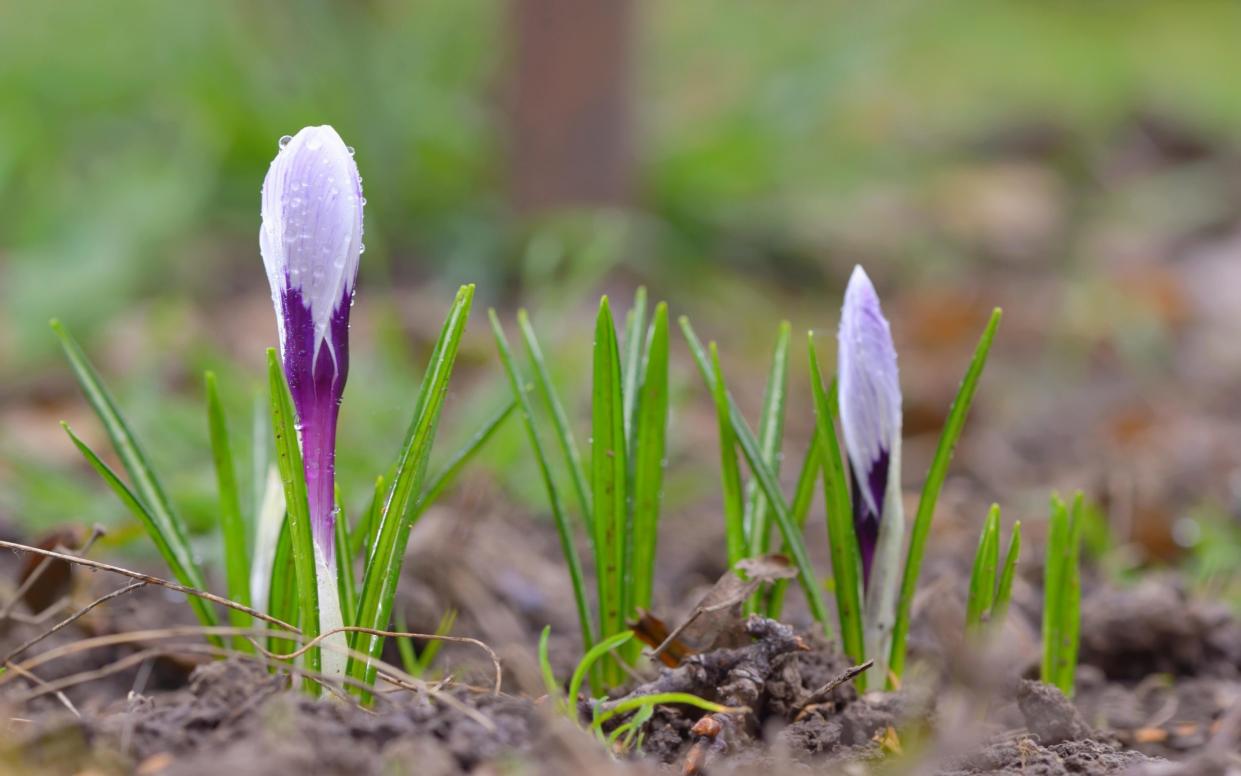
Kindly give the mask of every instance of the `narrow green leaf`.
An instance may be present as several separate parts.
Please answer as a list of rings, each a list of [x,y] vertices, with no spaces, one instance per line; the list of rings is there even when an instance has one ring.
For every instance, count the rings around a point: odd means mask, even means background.
[[[595,643],[593,623],[587,603],[580,561],[577,552],[571,525],[565,511],[534,422],[533,413],[525,387],[525,382],[514,361],[506,336],[494,310],[489,310],[489,317],[501,363],[507,375],[513,397],[518,403],[522,419],[547,495],[571,581],[584,649],[588,649]]]
[[[778,480],[762,459],[758,443],[731,396],[728,398],[731,422],[737,441],[754,477],[756,477],[780,529],[786,547],[798,571],[799,579],[812,615],[830,637],[831,631],[825,600],[807,553],[802,535],[780,490]],[[709,390],[714,394],[716,383],[709,356],[694,333],[687,318],[682,316],[679,321],[692,355]]]
[[[385,493],[385,479],[384,475],[379,475],[376,479],[371,499],[357,524],[350,533],[350,557],[355,557],[367,550],[365,554],[369,556],[369,550],[374,544],[374,538],[378,525],[378,514],[381,509]]]
[[[998,627],[1005,621],[1011,600],[1012,589],[1021,549],[1021,521],[1016,521],[1013,526],[1010,543],[1001,573],[991,620]]]
[[[410,638],[402,637],[395,640],[403,669],[411,675],[417,677],[421,676],[420,667]],[[394,623],[397,631],[408,632],[408,626],[403,611],[397,607],[394,612]]]
[[[551,625],[546,625],[541,633],[538,645],[538,659],[542,677],[548,698],[559,707],[563,704],[562,690],[557,681],[550,661],[549,650],[549,644]]]
[[[295,412],[276,349],[268,348],[267,355],[273,431],[278,464],[285,493],[288,526],[295,572],[299,610],[299,625],[308,641],[319,635],[318,592],[312,534],[303,464],[297,433]],[[320,669],[320,651],[317,647],[308,650],[305,656],[305,664],[312,672]],[[308,677],[304,681],[304,688],[312,694],[318,695],[319,685]]]
[[[791,329],[790,324],[785,320],[780,325],[765,390],[758,432],[760,447],[764,460],[775,475],[779,475],[781,467],[781,449],[783,442],[785,411],[787,397],[788,351]],[[749,544],[749,557],[755,557],[767,553],[770,543],[769,512],[767,503],[756,483],[751,480],[746,489],[745,522]]]
[[[985,520],[973,565],[970,580],[966,614],[966,626],[968,631],[977,631],[990,615],[994,602],[997,570],[999,561],[999,545],[1000,511],[998,504],[993,504]]]
[[[633,718],[617,726],[608,734],[606,739],[609,749],[615,752],[619,741],[620,743],[620,752],[629,752],[633,740],[641,726],[648,722],[653,715],[657,704],[649,703],[640,707]],[[598,724],[597,731],[601,729],[602,722]],[[623,743],[620,740],[623,735],[625,737]]]
[[[144,523],[149,532],[160,534],[164,544],[176,559],[182,575],[178,577],[183,583],[198,589],[205,589],[204,577],[189,546],[187,530],[181,518],[173,509],[170,501],[142,449],[98,375],[78,343],[58,320],[52,320],[50,325],[60,342],[80,387],[107,432],[117,454],[130,478],[135,498],[141,503],[150,520]],[[204,624],[213,625],[218,622],[214,608],[205,605],[195,608]]]
[[[635,293],[634,303],[626,318],[624,341],[624,357],[622,362],[623,376],[624,426],[626,439],[632,443],[634,431],[632,421],[638,398],[638,386],[640,381],[642,356],[645,350],[643,337],[647,327],[647,293],[645,287],[639,286]]]
[[[557,441],[569,469],[574,490],[578,500],[583,522],[588,530],[593,530],[592,508],[585,470],[567,414],[552,381],[543,353],[525,310],[521,308],[516,315],[526,351],[533,366],[537,388],[552,419]]]
[[[620,354],[607,296],[601,299],[596,324],[593,363],[592,405],[591,472],[595,561],[599,606],[601,639],[622,632],[625,627],[626,600],[632,593],[628,571],[624,565],[624,551],[627,523],[627,456],[624,424]],[[602,665],[603,678],[611,686],[624,679],[620,667],[613,661],[605,661]]]
[[[225,564],[228,596],[232,601],[250,606],[250,569],[245,524],[243,520],[230,439],[215,374],[207,371],[205,381],[209,434],[219,493],[220,526]],[[230,623],[233,627],[245,628],[251,626],[252,618],[246,613],[230,608],[228,612]],[[244,652],[253,652],[252,644],[242,635],[234,638],[235,647]]]
[[[419,671],[416,676],[421,677],[425,675],[430,668],[436,657],[442,649],[444,642],[433,638],[427,642],[417,659],[417,663]],[[448,608],[441,617],[434,632],[438,636],[449,636],[454,626],[457,618],[457,609]]]
[[[823,475],[827,504],[826,520],[840,629],[844,651],[856,665],[865,660],[861,599],[861,561],[853,524],[852,506],[847,488],[842,456],[835,431],[834,421],[837,411],[835,400],[837,384],[833,381],[830,394],[824,390],[814,337],[812,332],[808,338],[810,377],[815,408],[817,435],[823,455]],[[854,680],[865,684],[865,674]]]
[[[601,729],[604,724],[615,716],[626,713],[633,710],[660,704],[680,704],[687,705],[715,713],[728,712],[730,708],[721,704],[715,703],[690,694],[678,692],[667,692],[631,697],[620,701],[606,711],[596,716],[592,722],[592,728]]]
[[[126,508],[143,524],[156,547],[178,581],[188,586],[203,589],[195,584],[187,569],[183,567],[177,554],[169,544],[164,534],[157,528],[154,517],[110,467],[73,432],[67,423],[61,422],[62,427],[80,453],[108,485]],[[196,596],[189,596],[188,601],[202,623],[209,626],[218,624],[214,610],[208,602]],[[221,639],[210,635],[209,640],[217,646],[223,646]]]
[[[747,545],[744,526],[744,515],[740,467],[736,450],[736,438],[731,419],[728,393],[720,365],[716,343],[712,342],[709,346],[712,372],[713,398],[716,408],[721,464],[721,473],[724,519],[726,535],[728,565],[730,569],[747,556]]]
[[[638,608],[649,609],[651,605],[657,537],[666,453],[668,410],[669,331],[666,304],[660,302],[655,309],[646,356],[638,413],[634,452],[632,558],[633,596],[627,616],[633,616]]]
[[[489,419],[467,442],[461,449],[457,451],[431,479],[424,492],[412,509],[414,521],[449,488],[466,465],[488,440],[490,440],[511,414],[515,411],[517,404],[515,400],[510,400],[503,409]]]
[[[1061,596],[1062,600],[1058,610],[1061,620],[1060,633],[1061,641],[1058,653],[1058,686],[1070,698],[1074,695],[1075,683],[1075,673],[1078,655],[1080,628],[1080,597],[1081,591],[1080,568],[1080,552],[1084,515],[1084,497],[1081,491],[1076,491],[1073,501],[1068,529],[1067,554],[1062,571]]]
[[[804,529],[815,493],[822,454],[816,427],[798,476],[790,511],[799,532],[804,535]],[[781,619],[789,581],[781,578],[773,586],[767,604],[767,616],[772,619]],[[788,550],[786,545],[782,545],[781,553],[787,554]]]
[[[889,667],[890,672],[889,685],[901,677],[905,664],[907,643],[913,602],[922,560],[937,500],[947,473],[947,469],[960,436],[1002,314],[1001,309],[995,308],[983,332],[972,359],[952,404],[924,484],[912,530],[898,603],[898,611],[893,633]]]
[[[1068,553],[1069,527],[1066,507],[1058,495],[1052,495],[1044,573],[1044,603],[1042,627],[1043,645],[1043,658],[1040,678],[1046,683],[1058,684],[1058,667],[1060,663],[1060,648],[1063,642],[1061,632],[1063,621],[1061,610],[1064,600],[1062,589],[1064,578],[1063,572]]]
[[[261,391],[256,391],[253,397],[251,425],[251,457],[252,501],[250,530],[255,537],[257,550],[257,535],[265,497],[270,462],[270,422],[269,401]]]
[[[465,285],[459,290],[434,348],[418,394],[412,419],[398,457],[391,487],[379,515],[377,535],[366,565],[361,594],[358,599],[357,616],[359,625],[378,630],[385,629],[390,618],[413,519],[409,506],[415,495],[422,492],[427,465],[461,339],[467,322],[474,292],[474,285]],[[355,642],[357,651],[370,656],[370,660],[364,661],[351,658],[348,672],[370,685],[374,680],[377,660],[382,650],[383,637],[361,632]]]
[[[297,580],[293,554],[291,533],[288,527],[287,517],[282,524],[273,557],[271,581],[268,590],[268,613],[284,622],[293,623],[298,622],[300,609],[297,591]],[[293,641],[272,636],[268,637],[268,650],[278,654],[287,654],[295,650],[298,645]]]
[[[356,616],[356,584],[353,557],[349,552],[350,536],[346,514],[339,487],[335,488],[335,499],[337,512],[334,527],[334,546],[337,566],[338,588],[342,619],[344,625],[354,625]]]
[[[577,666],[571,678],[568,690],[568,702],[571,707],[577,703],[585,677],[595,663],[613,650],[618,649],[633,637],[633,631],[626,630],[602,639],[587,651]]]

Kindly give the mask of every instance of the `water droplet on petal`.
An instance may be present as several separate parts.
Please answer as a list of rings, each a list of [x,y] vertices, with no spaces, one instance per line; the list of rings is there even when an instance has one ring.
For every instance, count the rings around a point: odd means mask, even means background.
[[[278,139],[278,146],[280,150],[284,150],[292,140],[292,136],[288,135],[284,135]]]
[[[348,153],[351,157],[355,155],[355,149],[351,146],[347,146],[346,149]]]

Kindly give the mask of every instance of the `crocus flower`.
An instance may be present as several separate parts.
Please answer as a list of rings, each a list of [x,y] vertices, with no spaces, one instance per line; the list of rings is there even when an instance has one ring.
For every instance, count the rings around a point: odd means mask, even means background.
[[[280,337],[282,360],[297,416],[321,594],[336,598],[334,547],[334,462],[337,419],[348,370],[348,338],[349,316],[362,246],[364,200],[358,171],[351,151],[331,126],[306,127],[292,137],[281,138],[279,151],[268,171],[262,189],[260,248],[271,287]]]
[[[886,507],[899,509],[899,460],[902,402],[896,354],[887,320],[883,315],[877,294],[866,272],[859,266],[854,269],[846,291],[840,322],[838,349],[839,398],[841,421],[851,472],[855,531],[862,561],[864,584],[868,586]]]

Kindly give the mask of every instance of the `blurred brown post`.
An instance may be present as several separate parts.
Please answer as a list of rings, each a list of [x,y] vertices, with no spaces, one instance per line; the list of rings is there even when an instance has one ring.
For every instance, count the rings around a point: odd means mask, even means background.
[[[511,54],[506,79],[508,169],[511,203],[519,213],[535,213],[564,206],[623,205],[629,201],[633,176],[631,74],[634,0],[510,0],[508,36]]]

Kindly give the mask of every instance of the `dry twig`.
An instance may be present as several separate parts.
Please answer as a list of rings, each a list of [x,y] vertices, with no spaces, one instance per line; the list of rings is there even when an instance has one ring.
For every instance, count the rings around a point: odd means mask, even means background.
[[[256,619],[267,622],[294,634],[301,634],[299,628],[265,613],[214,594],[157,577],[110,564],[9,541],[0,540],[0,547],[18,551],[38,554],[49,558],[61,560],[88,568],[106,571],[193,596],[245,613]]]

